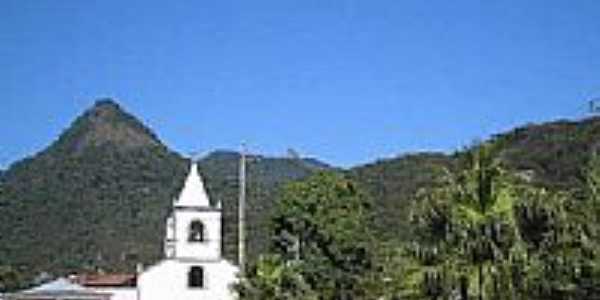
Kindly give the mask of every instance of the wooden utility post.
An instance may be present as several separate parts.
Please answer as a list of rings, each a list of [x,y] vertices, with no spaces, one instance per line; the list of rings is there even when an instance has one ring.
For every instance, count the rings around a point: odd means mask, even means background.
[[[242,144],[239,166],[239,199],[238,208],[239,228],[238,237],[238,255],[240,271],[241,274],[244,275],[245,267],[245,238],[246,240],[245,231],[245,217],[246,195],[246,148],[245,144]]]

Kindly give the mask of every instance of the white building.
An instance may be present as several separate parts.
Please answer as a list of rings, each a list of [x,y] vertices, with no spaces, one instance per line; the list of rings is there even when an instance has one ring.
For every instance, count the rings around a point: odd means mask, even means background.
[[[172,213],[167,220],[166,233],[164,244],[165,259],[147,269],[139,275],[137,283],[138,300],[204,300],[228,300],[237,298],[231,287],[236,281],[237,268],[222,258],[221,244],[222,232],[222,213],[220,204],[212,207],[197,168],[197,164],[193,163],[185,184],[178,198],[174,200]]]

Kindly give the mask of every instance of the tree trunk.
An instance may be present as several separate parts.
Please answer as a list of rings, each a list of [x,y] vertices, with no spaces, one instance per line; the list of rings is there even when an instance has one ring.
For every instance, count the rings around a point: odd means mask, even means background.
[[[463,274],[460,279],[460,290],[461,300],[468,300],[468,279]]]
[[[483,300],[483,290],[482,292],[483,284],[483,264],[480,263],[479,265],[478,276],[479,281],[478,279],[479,291],[479,300]]]

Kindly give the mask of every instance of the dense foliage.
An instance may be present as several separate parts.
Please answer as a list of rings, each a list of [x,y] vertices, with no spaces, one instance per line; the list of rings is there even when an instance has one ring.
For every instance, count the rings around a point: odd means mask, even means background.
[[[285,189],[271,218],[272,235],[273,239],[269,251],[250,270],[240,286],[239,291],[244,299],[355,299],[359,297],[368,298],[361,283],[364,277],[372,270],[373,261],[372,247],[374,240],[371,230],[370,200],[354,183],[335,173],[320,173],[306,180],[288,185]]]
[[[440,177],[430,186],[419,190],[414,196],[410,217],[412,228],[410,238],[403,242],[387,239],[381,235],[371,236],[373,227],[368,217],[370,205],[366,205],[368,197],[355,189],[354,183],[334,174],[321,174],[287,187],[272,216],[272,248],[249,271],[238,288],[243,299],[578,299],[595,299],[600,297],[600,278],[598,222],[600,217],[600,156],[592,155],[584,171],[585,184],[566,190],[551,190],[535,185],[529,177],[507,170],[501,154],[505,146],[500,140],[475,146],[471,150],[457,155],[457,164],[452,169],[442,168]]]
[[[410,249],[422,272],[420,289],[414,293],[422,297],[447,298],[456,293],[463,299],[474,297],[481,299],[553,299],[598,298],[600,286],[597,251],[599,239],[596,232],[598,217],[598,201],[596,192],[599,187],[598,174],[600,170],[600,161],[594,154],[590,160],[585,177],[589,180],[579,189],[552,191],[538,187],[518,176],[513,176],[503,168],[499,154],[502,148],[502,143],[489,143],[477,147],[464,155],[465,160],[457,172],[449,172],[438,187],[422,190],[415,202],[415,232]]]
[[[600,134],[600,116],[578,121],[560,121],[535,125],[527,125],[493,137],[491,140],[503,144],[497,155],[502,159],[504,168],[518,176],[529,179],[531,184],[551,190],[569,190],[577,188],[585,182],[584,169],[591,154],[598,149]],[[353,178],[364,186],[374,199],[378,225],[378,234],[399,241],[405,240],[411,236],[411,226],[408,222],[410,209],[415,193],[421,189],[432,187],[443,175],[442,169],[455,170],[460,162],[460,156],[469,149],[448,155],[441,153],[420,153],[404,155],[397,158],[382,160],[353,168],[348,171]]]

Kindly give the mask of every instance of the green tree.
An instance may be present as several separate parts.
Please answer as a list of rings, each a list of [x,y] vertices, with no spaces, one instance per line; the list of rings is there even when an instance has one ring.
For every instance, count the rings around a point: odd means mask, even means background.
[[[23,287],[24,283],[23,276],[16,270],[10,266],[0,266],[0,292],[11,292]]]
[[[529,201],[519,208],[519,217],[521,230],[528,245],[528,256],[531,266],[535,261],[539,266],[535,272],[530,272],[526,278],[529,283],[529,295],[541,299],[565,299],[592,298],[600,296],[600,283],[598,279],[600,275],[600,267],[598,259],[600,208],[600,159],[595,153],[590,159],[588,165],[584,171],[584,185],[580,189],[559,193],[559,197],[540,194],[531,196]]]
[[[286,186],[272,216],[272,229],[273,239],[269,256],[265,256],[247,275],[247,286],[241,291],[262,290],[259,294],[268,291],[279,291],[274,295],[289,295],[297,284],[284,284],[286,278],[295,278],[292,282],[300,283],[305,291],[304,284],[311,291],[318,294],[320,299],[359,299],[365,294],[360,287],[361,280],[373,266],[371,249],[373,237],[370,231],[371,222],[370,203],[368,197],[358,189],[353,182],[336,173],[325,172],[314,175],[306,180],[293,183]]]
[[[360,295],[361,291],[356,289],[358,282],[372,264],[370,249],[373,238],[370,229],[371,221],[370,202],[367,196],[358,189],[355,183],[344,178],[340,175],[330,172],[323,172],[306,180],[288,185],[283,191],[283,195],[273,217],[274,243],[274,251],[286,259],[302,261],[302,274],[308,283],[326,299],[348,299]]]
[[[523,247],[513,209],[519,200],[519,188],[515,177],[503,168],[498,153],[501,148],[501,144],[485,143],[464,154],[461,166],[456,172],[446,171],[446,175],[436,187],[421,191],[417,196],[413,219],[416,226],[414,246],[410,247],[424,269],[422,280],[423,288],[422,293],[433,298],[460,294],[463,299],[473,295],[480,299],[513,299],[517,297],[517,292],[511,271],[511,262],[524,254]]]
[[[287,263],[276,255],[264,255],[247,272],[246,276],[240,279],[240,283],[236,287],[241,299],[250,300],[262,300],[266,299],[277,300],[314,300],[318,299],[317,295],[306,282],[301,274],[301,262],[295,262]]]
[[[500,144],[486,143],[475,148],[463,156],[463,162],[456,172],[447,171],[445,177],[435,187],[421,191],[417,196],[413,211],[414,241],[409,248],[419,266],[417,273],[420,277],[421,295],[433,298],[447,298],[459,293],[462,299],[474,296],[480,299],[587,299],[600,296],[600,264],[598,256],[600,229],[600,158],[593,154],[585,171],[585,183],[579,190],[553,191],[534,186],[526,180],[506,170],[499,159],[502,148]]]
[[[394,241],[377,241],[374,253],[374,266],[371,270],[363,276],[359,285],[366,295],[368,295],[367,299],[391,300],[398,299],[423,299],[422,294],[420,292],[421,278],[423,277],[424,271],[406,249]]]

